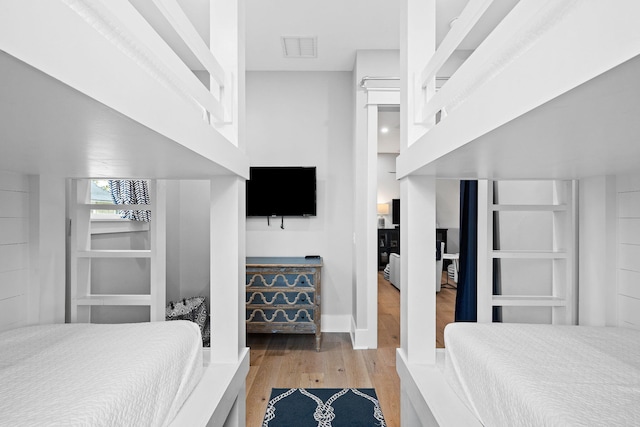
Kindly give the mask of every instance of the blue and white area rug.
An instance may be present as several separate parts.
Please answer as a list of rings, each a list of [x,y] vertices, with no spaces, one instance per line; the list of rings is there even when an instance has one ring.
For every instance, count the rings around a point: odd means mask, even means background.
[[[371,427],[376,426],[387,427],[374,389],[370,388],[351,389],[321,388],[306,389],[302,388],[273,388],[267,407],[262,427]]]

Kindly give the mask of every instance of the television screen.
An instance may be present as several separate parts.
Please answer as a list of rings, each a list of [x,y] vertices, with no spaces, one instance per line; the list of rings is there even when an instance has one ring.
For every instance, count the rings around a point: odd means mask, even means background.
[[[316,216],[316,167],[250,167],[250,178],[246,183],[246,208],[247,216]]]

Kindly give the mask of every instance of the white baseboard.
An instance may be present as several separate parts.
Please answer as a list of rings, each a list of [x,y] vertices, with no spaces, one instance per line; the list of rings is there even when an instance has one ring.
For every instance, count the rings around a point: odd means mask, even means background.
[[[323,314],[321,318],[321,328],[322,332],[333,333],[346,333],[350,332],[351,319],[351,315],[327,315]]]
[[[373,341],[371,340],[370,333],[369,329],[357,329],[355,324],[355,320],[351,316],[351,328],[350,333],[353,349],[359,350],[360,349],[365,349],[376,348],[376,345],[370,345],[374,342],[378,343],[375,336]]]

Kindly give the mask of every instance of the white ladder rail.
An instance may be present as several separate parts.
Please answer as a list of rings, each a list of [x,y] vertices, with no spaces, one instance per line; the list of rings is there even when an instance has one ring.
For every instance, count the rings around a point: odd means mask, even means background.
[[[165,321],[166,291],[166,182],[162,180],[149,180],[149,194],[152,202],[148,205],[138,205],[94,204],[90,203],[90,179],[75,179],[71,181],[70,210],[71,225],[70,266],[70,322],[91,322],[91,306],[148,306],[150,311],[150,321]],[[105,210],[151,210],[151,219],[149,226],[150,249],[121,249],[97,250],[91,248],[91,211],[96,209]],[[107,259],[105,258],[128,259],[150,259],[150,294],[93,294],[91,283],[91,263],[93,259]]]
[[[89,251],[91,247],[90,238],[90,211],[81,211],[75,208],[78,204],[85,204],[89,202],[90,198],[90,183],[86,180],[74,180],[71,181],[71,192],[70,215],[71,223],[70,240],[70,320],[74,323],[78,322],[87,323],[90,321],[90,308],[83,306],[77,304],[78,299],[85,295],[90,294],[91,266],[90,259],[79,256],[80,253]]]
[[[552,312],[552,324],[577,324],[577,305],[576,242],[577,231],[576,206],[577,184],[573,181],[554,181],[553,188],[554,199],[552,205],[506,205],[494,204],[493,180],[478,180],[478,223],[477,254],[478,258],[477,277],[477,322],[488,323],[493,322],[493,307],[550,307]],[[553,246],[551,250],[494,250],[493,233],[493,217],[501,212],[549,212],[553,217]],[[493,295],[493,264],[495,259],[548,260],[552,263],[552,278],[551,295]]]
[[[166,293],[166,211],[164,208],[166,205],[166,181],[162,180],[152,180],[150,183],[150,190],[151,200],[155,202],[156,208],[152,213],[152,217],[150,223],[150,248],[151,250],[150,283],[151,302],[150,315],[150,321],[165,321]]]

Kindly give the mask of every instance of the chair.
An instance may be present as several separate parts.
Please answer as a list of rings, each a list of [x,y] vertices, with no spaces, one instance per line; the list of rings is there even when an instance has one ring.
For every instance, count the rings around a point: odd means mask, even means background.
[[[440,292],[441,288],[442,275],[443,267],[443,259],[445,244],[443,241],[437,241],[436,244],[439,245],[439,251],[437,245],[436,248],[436,292]]]
[[[449,254],[443,254],[443,259],[447,259],[452,261],[452,265],[449,265],[449,269],[447,272],[447,283],[449,283],[449,279],[453,279],[453,281],[457,284],[458,280],[459,264],[459,253]]]
[[[443,259],[445,243],[441,241],[436,241],[436,267],[435,271],[436,287],[436,292],[440,292],[441,288],[441,284],[443,267]],[[389,279],[390,283],[400,290],[400,255],[393,253],[390,255],[389,270]]]
[[[389,275],[389,279],[390,283],[400,290],[400,255],[395,253],[391,253],[390,258],[390,262],[389,266],[390,268]]]

